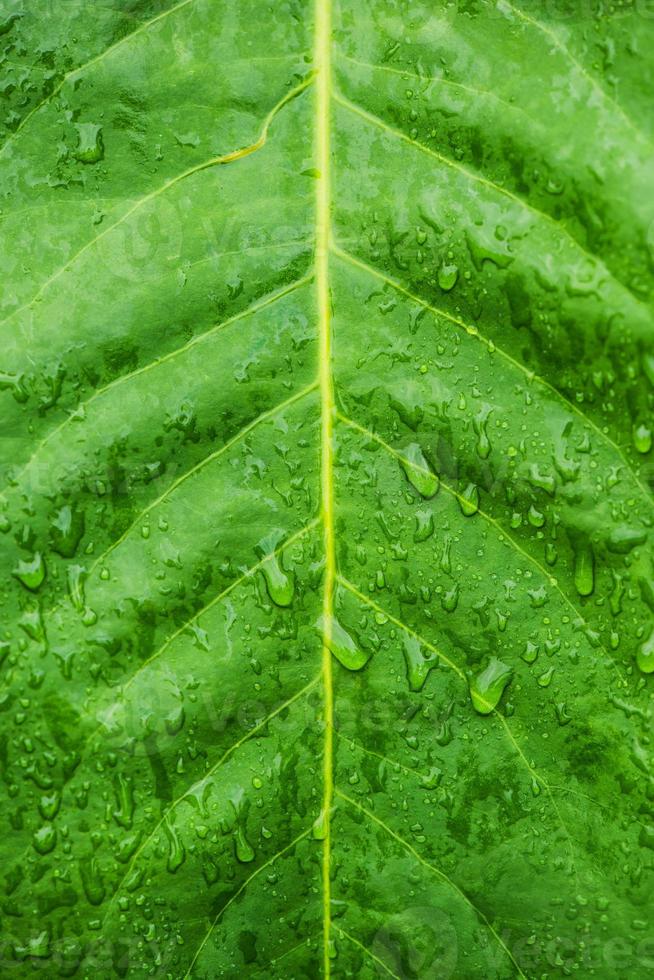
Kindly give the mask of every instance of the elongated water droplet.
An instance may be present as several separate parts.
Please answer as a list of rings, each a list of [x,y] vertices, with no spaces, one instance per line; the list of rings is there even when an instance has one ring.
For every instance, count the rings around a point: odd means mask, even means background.
[[[255,858],[255,852],[248,840],[242,827],[238,826],[234,834],[234,840],[235,852],[237,860],[242,863],[251,863]]]
[[[101,873],[95,858],[91,856],[78,862],[80,876],[85,895],[90,904],[94,906],[101,905],[105,897],[105,889]]]
[[[479,493],[478,488],[474,483],[469,483],[464,491],[458,497],[460,508],[464,516],[473,516],[478,512],[479,506]]]
[[[457,607],[459,599],[459,584],[455,583],[452,588],[452,589],[444,593],[441,598],[441,605],[444,611],[450,612],[454,612]]]
[[[432,511],[416,511],[415,515],[416,525],[413,537],[414,543],[419,543],[424,541],[431,537],[434,532],[434,523]]]
[[[400,464],[408,480],[421,496],[428,499],[433,497],[437,493],[439,486],[439,480],[437,475],[433,473],[427,460],[424,455],[420,446],[416,443],[412,443],[403,450],[403,458],[399,460]]]
[[[647,674],[654,673],[654,628],[648,637],[639,647],[637,651],[637,665],[642,672]]]
[[[19,560],[17,566],[13,569],[12,573],[21,583],[26,588],[31,591],[37,591],[43,582],[45,577],[46,571],[45,564],[41,554],[37,552],[30,561]]]
[[[72,605],[76,610],[81,612],[84,608],[85,604],[84,585],[85,571],[84,567],[77,564],[70,564],[67,570],[67,578],[68,590]]]
[[[437,278],[439,287],[446,292],[450,291],[455,285],[457,281],[459,272],[458,267],[453,264],[443,264],[439,269]]]
[[[294,595],[294,576],[285,572],[276,556],[272,556],[262,567],[262,572],[264,576],[268,593],[272,601],[277,605],[281,607],[286,607],[290,606]]]
[[[483,459],[487,459],[491,451],[491,444],[487,432],[487,425],[489,417],[492,411],[492,406],[485,405],[477,417],[473,422],[473,426],[478,438],[476,448],[477,454]]]
[[[316,840],[325,840],[327,833],[327,821],[325,812],[323,810],[315,821],[312,828],[312,837]]]
[[[644,424],[640,424],[633,429],[633,442],[635,450],[642,454],[646,454],[652,449],[652,431]]]
[[[180,840],[174,827],[166,820],[163,825],[169,844],[169,848],[167,862],[167,870],[174,874],[184,862],[186,855],[184,847]]]
[[[580,545],[575,553],[574,576],[574,581],[577,591],[580,596],[590,596],[594,588],[594,556],[591,547],[587,544]]]
[[[57,837],[56,830],[52,824],[45,824],[37,830],[33,836],[33,845],[35,850],[41,855],[45,855],[51,852],[55,848]]]
[[[406,672],[409,689],[414,692],[422,690],[431,671],[438,665],[438,661],[432,651],[424,650],[418,639],[411,635],[404,635],[404,654],[406,665]]]
[[[295,588],[294,575],[283,568],[282,560],[279,554],[279,545],[285,535],[284,531],[278,528],[268,533],[255,547],[256,553],[262,558],[267,559],[262,563],[261,569],[270,599],[277,605],[281,607],[288,607],[292,602]]]
[[[326,636],[328,648],[340,663],[346,668],[354,671],[362,669],[369,660],[371,653],[362,650],[352,637],[342,626],[336,617],[331,618],[328,630],[324,628],[325,618],[320,616],[317,626],[321,633]]]
[[[54,550],[64,557],[68,558],[73,557],[84,531],[84,518],[82,513],[66,505],[59,510],[51,524],[52,545]]]
[[[477,712],[483,715],[490,714],[496,707],[504,691],[511,679],[513,672],[512,668],[493,656],[485,670],[470,680],[470,690],[473,706]]]
[[[530,665],[534,663],[538,656],[538,646],[531,641],[527,641],[525,649],[521,655],[523,660]]]

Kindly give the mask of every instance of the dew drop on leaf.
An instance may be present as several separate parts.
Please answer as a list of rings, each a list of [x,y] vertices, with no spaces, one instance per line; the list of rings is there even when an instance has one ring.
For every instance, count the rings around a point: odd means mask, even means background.
[[[647,674],[654,673],[654,628],[647,638],[642,642],[638,648],[636,658],[638,667],[642,672]]]
[[[105,889],[102,877],[97,862],[93,856],[79,861],[78,865],[80,877],[85,895],[90,904],[94,906],[101,905],[105,897]]]
[[[174,827],[170,824],[168,820],[165,820],[163,825],[168,841],[169,847],[167,861],[167,870],[174,874],[181,866],[184,862],[186,857],[185,849]]]
[[[57,837],[56,831],[53,825],[48,823],[39,828],[34,834],[33,839],[33,845],[35,850],[41,855],[45,855],[51,852],[55,848]]]
[[[248,840],[242,827],[238,826],[234,833],[234,845],[236,858],[241,863],[251,863],[255,858],[255,852],[252,846]]]
[[[434,534],[434,523],[432,511],[426,511],[418,510],[415,514],[415,520],[416,524],[413,536],[413,541],[418,544],[428,539]]]
[[[652,447],[652,432],[650,428],[644,424],[640,424],[633,429],[633,443],[635,450],[641,454],[648,454]]]
[[[470,680],[470,692],[473,706],[477,712],[483,715],[490,714],[496,707],[513,674],[512,668],[493,656],[487,667],[480,673]]]
[[[368,661],[371,654],[362,650],[349,633],[345,630],[336,617],[331,617],[329,633],[326,631],[328,647],[337,660],[346,668],[353,671],[361,670]],[[324,617],[321,617],[317,625],[321,632],[323,631]]]
[[[422,690],[430,673],[438,664],[438,660],[430,650],[424,651],[418,639],[408,633],[404,638],[403,642],[406,667],[406,674],[409,688],[413,693]]]
[[[61,508],[57,513],[51,524],[51,533],[53,549],[62,556],[68,558],[73,556],[84,531],[84,518],[81,512],[67,505]]]
[[[421,496],[427,499],[432,498],[437,493],[439,486],[439,478],[432,470],[420,447],[417,443],[410,443],[403,451],[403,456],[400,460],[400,465],[408,480]]]
[[[12,573],[21,583],[24,587],[30,591],[37,591],[45,579],[46,570],[45,563],[41,554],[37,552],[30,561],[20,560]]]
[[[438,271],[438,284],[441,289],[446,292],[450,291],[455,285],[457,281],[459,273],[458,267],[454,264],[443,264]]]
[[[574,580],[575,586],[579,595],[585,597],[589,596],[593,593],[594,587],[594,557],[593,552],[589,544],[579,544],[575,552],[574,571]]]
[[[289,607],[293,600],[295,588],[294,575],[284,569],[281,557],[278,553],[279,545],[284,536],[284,532],[279,529],[275,529],[263,538],[257,545],[255,550],[260,557],[265,559],[261,565],[261,571],[263,575],[269,597],[279,607]]]
[[[479,493],[478,488],[474,483],[469,483],[463,492],[457,497],[461,511],[467,517],[475,515],[479,509]]]

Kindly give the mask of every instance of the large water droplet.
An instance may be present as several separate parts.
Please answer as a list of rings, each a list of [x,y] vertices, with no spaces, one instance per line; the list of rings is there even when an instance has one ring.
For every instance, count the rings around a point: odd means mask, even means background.
[[[68,506],[64,506],[57,513],[51,524],[52,545],[55,551],[64,557],[69,558],[73,556],[84,531],[84,518],[82,513]]]
[[[406,665],[407,680],[411,691],[416,692],[422,690],[430,673],[439,663],[432,651],[424,650],[418,639],[411,635],[404,635],[404,654]]]
[[[484,671],[470,680],[470,692],[473,706],[477,712],[483,715],[490,714],[496,707],[504,691],[511,679],[513,672],[512,668],[493,656]]]
[[[41,554],[37,552],[30,561],[19,560],[17,566],[12,570],[12,574],[19,580],[24,587],[31,591],[36,591],[41,585],[44,580],[46,572],[45,563]]]
[[[325,629],[325,618],[321,617],[317,625],[326,638],[328,647],[337,660],[346,668],[354,671],[362,669],[369,660],[371,653],[362,650],[352,637],[334,616],[330,618],[329,629]]]
[[[642,672],[647,674],[654,673],[654,628],[646,640],[638,647],[636,659],[638,667]]]
[[[437,278],[439,287],[446,292],[450,291],[455,285],[457,281],[459,273],[458,267],[454,264],[443,264],[439,269]]]
[[[473,516],[479,511],[479,493],[478,488],[474,483],[469,483],[463,493],[459,494],[457,498],[462,512],[466,516]]]
[[[412,443],[403,450],[403,456],[400,460],[400,464],[408,480],[421,496],[428,499],[433,497],[437,493],[439,486],[439,480],[437,475],[433,473],[418,443]]]
[[[33,836],[33,845],[35,850],[41,855],[45,855],[51,852],[55,848],[57,836],[55,828],[52,824],[45,824],[36,831]]]
[[[652,433],[649,427],[644,424],[640,424],[633,429],[633,442],[635,450],[642,454],[648,453],[652,447]]]
[[[272,601],[280,607],[289,607],[294,597],[294,577],[283,569],[277,556],[273,556],[264,563],[261,569],[264,576],[268,593]]]
[[[179,838],[175,828],[166,820],[163,825],[169,844],[169,848],[167,862],[167,870],[171,873],[175,873],[184,862],[186,856],[185,849]]]
[[[594,588],[594,557],[593,552],[589,544],[582,544],[577,548],[575,553],[574,576],[574,581],[577,591],[580,596],[590,596]]]
[[[280,607],[288,607],[292,603],[295,589],[295,583],[293,574],[285,570],[278,552],[280,542],[286,533],[280,529],[274,529],[257,544],[255,550],[260,557],[266,559],[260,567],[266,584],[266,588],[271,600]]]
[[[255,852],[252,846],[248,840],[242,827],[238,826],[235,831],[234,836],[234,844],[236,857],[239,862],[244,863],[251,863],[255,858]]]

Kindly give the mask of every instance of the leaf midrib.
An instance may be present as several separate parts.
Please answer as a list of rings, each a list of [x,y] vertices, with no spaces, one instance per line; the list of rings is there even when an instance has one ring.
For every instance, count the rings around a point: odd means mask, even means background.
[[[331,244],[331,135],[330,131],[332,18],[331,0],[315,0],[314,68],[316,73],[314,137],[318,175],[316,182],[315,215],[315,281],[318,318],[318,344],[321,420],[321,462],[320,466],[321,514],[323,525],[325,560],[322,611],[322,659],[324,747],[323,754],[323,793],[321,819],[323,838],[322,870],[323,972],[326,980],[331,976],[331,814],[334,792],[333,761],[333,741],[334,719],[331,642],[334,585],[336,575],[333,500],[333,444],[334,399],[331,348],[331,317],[329,263]]]

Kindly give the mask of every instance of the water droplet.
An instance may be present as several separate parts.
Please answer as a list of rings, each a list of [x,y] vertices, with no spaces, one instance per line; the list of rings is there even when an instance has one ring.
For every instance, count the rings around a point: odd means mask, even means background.
[[[487,667],[479,674],[470,681],[470,692],[473,706],[477,712],[483,715],[490,714],[496,707],[513,674],[513,669],[496,658],[492,657]]]
[[[531,641],[527,641],[526,647],[521,656],[524,661],[530,665],[534,663],[538,656],[538,646]]]
[[[415,543],[423,542],[432,536],[434,532],[434,523],[432,511],[426,511],[418,510],[415,514],[416,526],[413,537]]]
[[[39,828],[33,835],[33,845],[35,850],[41,855],[45,855],[51,852],[55,848],[57,837],[56,831],[53,825],[48,823]]]
[[[415,636],[404,634],[404,654],[406,665],[406,672],[409,688],[413,693],[422,690],[430,673],[438,664],[438,660],[432,651],[427,650],[423,651],[422,646]]]
[[[185,850],[174,827],[166,820],[163,825],[169,844],[169,848],[167,862],[167,870],[174,874],[184,862],[186,855]]]
[[[641,423],[633,429],[633,442],[635,450],[642,454],[646,454],[651,450],[652,444],[652,432],[646,425]]]
[[[370,658],[371,653],[361,650],[353,638],[342,626],[336,618],[332,616],[329,630],[324,629],[325,618],[321,617],[316,627],[327,636],[327,646],[339,662],[346,668],[354,671],[362,669]]]
[[[594,556],[590,545],[586,543],[577,547],[575,554],[574,573],[574,581],[577,591],[580,596],[590,596],[594,588]]]
[[[408,480],[421,496],[428,499],[433,497],[437,493],[439,486],[439,480],[437,475],[433,473],[418,443],[412,443],[404,449],[400,464]]]
[[[85,603],[84,586],[85,571],[84,567],[76,564],[70,564],[67,569],[67,580],[68,590],[72,605],[78,611],[83,611]]]
[[[441,598],[441,605],[444,611],[450,612],[450,613],[455,611],[457,607],[459,598],[459,584],[455,583],[451,589],[443,594]]]
[[[326,838],[327,830],[327,823],[325,811],[322,811],[315,821],[312,828],[312,837],[316,840],[323,840]]]
[[[473,516],[479,511],[479,493],[478,488],[474,483],[469,483],[463,493],[459,494],[457,498],[459,503],[460,508],[464,516]]]
[[[443,264],[438,271],[438,284],[441,289],[446,292],[450,291],[455,285],[458,279],[459,271],[458,267],[454,264]]]
[[[642,529],[622,525],[613,529],[610,534],[607,543],[609,550],[616,554],[627,554],[637,546],[641,545],[647,540],[647,532]]]
[[[638,647],[636,659],[638,667],[642,672],[647,674],[654,673],[654,628],[647,639]]]
[[[51,533],[53,549],[62,556],[68,558],[73,557],[84,531],[84,517],[82,513],[66,505],[60,509],[51,523]]]
[[[294,596],[295,586],[294,575],[283,568],[281,557],[275,552],[279,552],[279,544],[286,533],[279,529],[274,529],[257,544],[255,551],[262,558],[266,558],[261,567],[269,597],[275,604],[281,607],[287,607],[291,605]]]
[[[477,417],[473,422],[473,426],[478,438],[476,446],[477,454],[483,459],[487,459],[491,451],[491,444],[487,432],[487,425],[489,417],[492,411],[492,406],[485,405]]]
[[[91,856],[78,862],[78,866],[83,888],[87,899],[91,905],[97,906],[101,905],[105,897],[105,888],[99,868],[95,858]]]
[[[234,834],[234,840],[235,852],[237,860],[242,863],[251,863],[255,858],[255,852],[248,840],[242,827],[238,826]]]
[[[43,582],[45,577],[46,572],[45,563],[41,554],[37,552],[30,561],[19,560],[17,566],[13,569],[12,573],[21,583],[26,588],[31,591],[37,591]]]
[[[116,808],[113,812],[112,815],[118,825],[126,829],[130,829],[132,825],[133,816],[135,804],[134,805],[133,785],[132,780],[123,776],[122,774],[118,774],[114,777],[113,784],[116,801]]]
[[[261,570],[264,576],[268,593],[272,601],[277,605],[281,607],[287,607],[291,605],[294,594],[294,576],[285,572],[277,556],[273,556],[262,566]]]
[[[74,155],[77,160],[86,164],[91,164],[96,163],[102,160],[104,156],[104,147],[102,133],[102,126],[91,123],[75,123],[78,136],[78,146]]]

